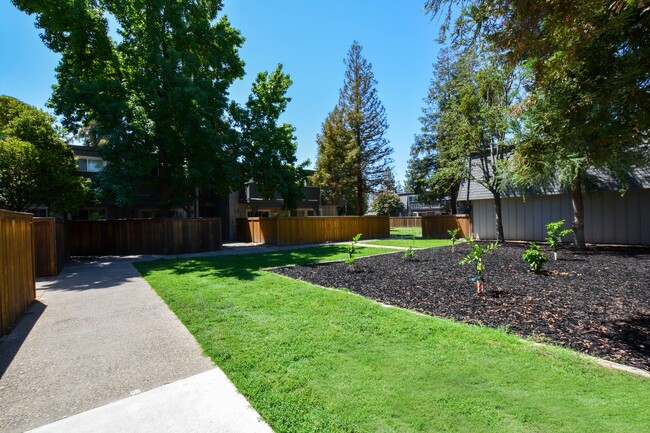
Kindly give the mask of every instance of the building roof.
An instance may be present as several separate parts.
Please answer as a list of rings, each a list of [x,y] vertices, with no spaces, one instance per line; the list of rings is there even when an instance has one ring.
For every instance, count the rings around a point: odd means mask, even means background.
[[[589,169],[587,171],[585,190],[590,191],[614,191],[619,189],[619,185],[613,177],[601,170]],[[533,189],[527,191],[519,190],[509,187],[502,193],[502,197],[516,197],[550,195],[556,195],[571,192],[567,189],[563,189],[560,185],[557,179],[553,179],[549,184]],[[458,201],[468,201],[489,199],[493,199],[492,193],[486,188],[475,181],[465,181],[461,184],[457,198]],[[632,171],[628,183],[628,189],[650,189],[650,166],[646,166],[641,168],[637,168]],[[472,164],[472,173],[475,178],[481,176],[481,167],[477,164]]]

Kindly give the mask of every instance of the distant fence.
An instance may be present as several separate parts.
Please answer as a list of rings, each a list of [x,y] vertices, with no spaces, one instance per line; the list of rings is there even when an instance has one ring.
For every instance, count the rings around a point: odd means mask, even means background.
[[[218,250],[222,249],[221,221],[218,217],[201,219],[175,219],[159,220],[143,219],[121,220],[81,221],[70,221],[69,226],[69,251],[72,256],[129,255],[138,254],[174,254],[191,253]]]
[[[7,332],[29,304],[35,299],[35,277],[33,219],[31,214],[18,213],[0,210],[0,271],[0,331],[0,335]]]
[[[469,215],[436,215],[422,217],[422,238],[444,238],[449,237],[447,230],[460,229],[457,237],[468,237],[472,232],[471,220]]]
[[[422,227],[422,217],[390,217],[390,228],[405,228]]]
[[[239,240],[245,242],[265,243],[280,245],[291,245],[312,243],[346,241],[361,232],[364,239],[388,237],[390,233],[390,223],[388,217],[371,216],[367,217],[344,216],[342,217],[310,217],[288,218],[241,218],[237,220],[237,231]]]
[[[68,243],[68,236],[65,223],[54,218],[34,218],[35,257],[36,261],[36,276],[41,277],[54,276],[58,275],[69,257],[67,245]]]

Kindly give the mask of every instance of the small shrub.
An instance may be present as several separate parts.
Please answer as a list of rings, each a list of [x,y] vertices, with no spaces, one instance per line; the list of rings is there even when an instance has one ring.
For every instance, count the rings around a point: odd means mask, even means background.
[[[404,258],[408,260],[414,259],[416,255],[414,248],[415,239],[415,235],[413,235],[411,239],[412,239],[411,245],[408,248],[404,253]]]
[[[521,258],[530,265],[532,271],[536,273],[540,272],[545,264],[548,260],[545,254],[540,250],[540,246],[535,243],[531,241],[529,249],[524,252]]]
[[[460,260],[459,264],[475,263],[475,267],[477,275],[471,279],[476,282],[477,288],[477,293],[484,293],[484,284],[483,273],[485,270],[485,263],[483,259],[484,255],[498,247],[498,242],[496,242],[482,246],[476,243],[472,237],[473,236],[469,236],[465,239],[470,247],[470,252],[464,258]]]
[[[452,253],[455,252],[455,246],[458,240],[457,237],[458,231],[459,233],[459,228],[458,228],[451,230],[447,230],[447,231],[451,238],[452,247],[451,249]]]
[[[359,241],[362,236],[361,232],[352,238],[352,243],[347,246],[349,257],[349,258],[345,260],[345,263],[347,263],[350,270],[352,270],[356,261],[355,255],[356,251],[356,245]]]
[[[557,260],[557,250],[562,237],[572,233],[572,229],[562,229],[562,228],[566,220],[559,220],[561,221],[551,222],[546,225],[548,237],[545,239],[549,245],[554,254],[554,260]]]

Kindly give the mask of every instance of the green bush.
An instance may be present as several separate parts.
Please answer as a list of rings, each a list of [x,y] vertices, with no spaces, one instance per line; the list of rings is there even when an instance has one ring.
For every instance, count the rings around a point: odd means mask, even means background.
[[[530,265],[532,271],[536,273],[540,272],[548,260],[545,254],[540,250],[540,246],[535,243],[531,241],[529,249],[524,252],[522,256],[523,260]]]

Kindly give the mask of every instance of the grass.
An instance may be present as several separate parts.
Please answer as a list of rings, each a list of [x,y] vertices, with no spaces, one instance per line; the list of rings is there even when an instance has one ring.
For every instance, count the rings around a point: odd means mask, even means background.
[[[362,244],[371,245],[377,245],[399,247],[407,247],[412,246],[415,248],[428,248],[444,246],[450,246],[452,242],[448,239],[430,239],[414,238],[416,239],[408,238],[401,239],[395,238],[390,238],[388,239],[383,239],[364,242]]]
[[[205,352],[226,374],[276,432],[640,432],[650,430],[650,380],[602,368],[560,347],[537,346],[499,330],[462,324],[386,307],[348,292],[327,289],[265,272],[266,267],[345,258],[345,246],[330,246],[278,253],[136,263],[138,269],[197,339]],[[387,251],[360,247],[360,256]]]
[[[410,236],[421,237],[422,235],[422,227],[414,227],[410,228],[404,227],[391,227],[390,230],[390,236],[405,236],[412,237]]]

